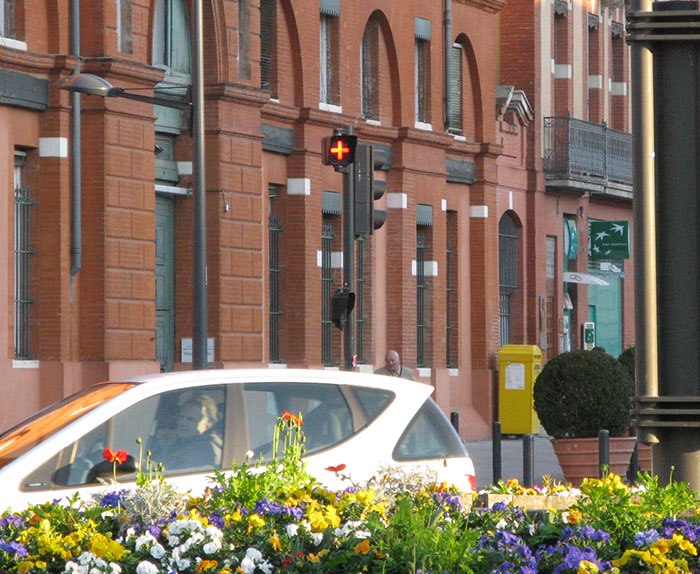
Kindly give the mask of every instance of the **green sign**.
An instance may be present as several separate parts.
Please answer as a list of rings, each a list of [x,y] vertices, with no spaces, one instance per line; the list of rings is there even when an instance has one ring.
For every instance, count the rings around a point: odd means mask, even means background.
[[[630,257],[630,244],[629,221],[592,221],[589,228],[590,242],[591,248],[589,257],[593,259],[624,259]]]
[[[576,221],[566,218],[564,220],[564,239],[565,243],[564,248],[566,259],[577,259],[578,243],[578,235]]]

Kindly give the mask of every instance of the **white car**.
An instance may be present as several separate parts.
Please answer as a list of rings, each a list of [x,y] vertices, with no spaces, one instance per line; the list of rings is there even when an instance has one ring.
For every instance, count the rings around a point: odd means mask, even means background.
[[[49,407],[0,435],[0,509],[18,510],[30,504],[62,498],[78,491],[84,496],[105,488],[99,479],[111,479],[115,466],[104,458],[106,448],[120,455],[124,463],[116,465],[119,484],[133,485],[141,448],[143,462],[149,450],[153,461],[163,463],[166,480],[180,491],[198,494],[204,490],[214,469],[230,470],[233,461],[271,457],[273,430],[279,416],[285,412],[302,415],[309,473],[329,487],[341,489],[351,485],[339,475],[350,475],[354,484],[369,480],[381,466],[431,469],[437,480],[454,484],[466,492],[476,489],[474,466],[455,430],[431,398],[430,385],[383,376],[335,371],[264,369],[256,370],[219,370],[180,372],[138,377],[131,380],[96,384]],[[327,468],[346,465],[340,474]],[[198,436],[193,439],[184,437],[188,431]]]

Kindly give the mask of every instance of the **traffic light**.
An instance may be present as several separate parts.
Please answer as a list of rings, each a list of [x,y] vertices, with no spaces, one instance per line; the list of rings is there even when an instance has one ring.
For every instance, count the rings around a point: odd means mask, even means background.
[[[386,161],[386,156],[384,151],[370,144],[360,143],[357,147],[354,166],[354,233],[356,237],[367,234],[371,234],[375,230],[381,228],[386,219],[386,210],[374,210],[374,200],[381,198],[386,190],[386,181],[374,179],[374,171],[383,168]]]
[[[332,322],[338,329],[342,330],[346,321],[347,315],[353,310],[355,302],[355,293],[351,291],[346,287],[342,287],[337,289],[335,294],[333,294],[331,303],[332,307],[331,312]]]
[[[357,136],[346,134],[339,130],[335,130],[335,135],[324,137],[322,141],[323,154],[322,161],[324,165],[331,165],[335,167],[342,167],[350,165],[354,163],[357,143]]]

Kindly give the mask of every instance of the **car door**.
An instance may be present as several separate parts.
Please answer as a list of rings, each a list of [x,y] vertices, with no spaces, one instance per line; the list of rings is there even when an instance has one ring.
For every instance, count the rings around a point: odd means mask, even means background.
[[[66,445],[24,477],[19,486],[20,491],[32,494],[31,498],[38,501],[45,492],[45,499],[67,496],[78,490],[90,491],[104,489],[105,482],[110,482],[116,472],[119,483],[127,485],[135,481],[137,471],[156,471],[165,476],[168,482],[184,490],[193,489],[203,490],[206,485],[206,477],[222,467],[224,443],[228,442],[226,419],[226,385],[210,385],[185,388],[158,393],[132,404],[88,429],[77,439]],[[188,439],[177,433],[182,408],[193,403],[200,405],[201,413],[206,413],[207,428]],[[123,463],[112,463],[105,456],[107,448],[116,454],[119,450],[129,453]]]

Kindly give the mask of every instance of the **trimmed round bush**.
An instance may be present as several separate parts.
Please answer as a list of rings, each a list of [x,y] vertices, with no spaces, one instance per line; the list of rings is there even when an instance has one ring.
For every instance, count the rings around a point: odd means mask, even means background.
[[[549,360],[535,381],[533,392],[535,410],[543,427],[549,435],[555,438],[588,438],[597,436],[600,430],[608,430],[611,436],[622,436],[627,433],[630,419],[631,399],[634,392],[634,383],[627,369],[615,357],[595,351],[578,350],[561,354]]]
[[[618,361],[627,369],[631,376],[634,382],[635,376],[635,347],[630,347],[623,351],[618,358]]]

